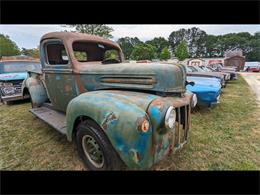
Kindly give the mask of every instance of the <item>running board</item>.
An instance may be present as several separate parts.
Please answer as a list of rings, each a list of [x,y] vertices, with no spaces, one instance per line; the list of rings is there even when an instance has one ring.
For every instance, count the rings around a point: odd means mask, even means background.
[[[38,108],[33,108],[29,110],[29,111],[52,127],[56,129],[58,131],[63,134],[66,134],[66,116],[65,114],[52,109],[48,107],[43,106]]]

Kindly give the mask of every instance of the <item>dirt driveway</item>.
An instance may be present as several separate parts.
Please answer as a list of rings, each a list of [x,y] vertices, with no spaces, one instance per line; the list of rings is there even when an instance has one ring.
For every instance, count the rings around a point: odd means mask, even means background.
[[[246,72],[242,72],[240,73],[249,85],[253,91],[257,98],[258,104],[260,108],[260,73],[255,73],[249,72],[251,73]]]

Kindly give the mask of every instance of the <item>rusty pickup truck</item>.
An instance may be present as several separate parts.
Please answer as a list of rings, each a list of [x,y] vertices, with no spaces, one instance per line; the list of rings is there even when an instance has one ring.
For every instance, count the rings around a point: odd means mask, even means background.
[[[122,51],[117,43],[97,36],[70,32],[52,32],[41,37],[40,46],[42,69],[41,73],[31,71],[25,82],[26,87],[30,94],[32,106],[30,112],[50,125],[61,133],[67,136],[68,141],[75,140],[79,154],[86,168],[90,170],[117,170],[126,168],[131,169],[148,169],[153,165],[184,146],[187,141],[190,124],[191,105],[194,105],[193,94],[186,92],[186,71],[184,66],[159,63],[125,63]]]

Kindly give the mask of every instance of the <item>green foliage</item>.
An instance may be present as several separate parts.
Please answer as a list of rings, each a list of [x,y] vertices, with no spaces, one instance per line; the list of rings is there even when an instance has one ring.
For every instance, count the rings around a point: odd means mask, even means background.
[[[164,48],[169,46],[169,44],[167,40],[165,38],[161,37],[157,37],[153,39],[145,42],[147,44],[149,44],[155,47],[156,51],[156,57],[160,57],[161,53]]]
[[[214,36],[216,35],[207,35],[205,31],[195,27],[190,29],[181,29],[177,31],[172,32],[169,37],[169,44],[173,51],[174,51],[179,44],[183,41],[187,44],[188,50],[190,54],[190,57],[223,57],[227,50],[236,49],[241,49],[246,57],[246,61],[260,60],[260,45],[259,32],[255,33],[255,35],[251,35],[251,34],[247,32],[235,33],[229,33],[229,34]]]
[[[155,47],[149,44],[142,43],[142,44],[135,45],[131,54],[131,59],[138,60],[152,60],[156,55],[156,51]]]
[[[77,32],[89,34],[96,35],[106,38],[112,38],[111,32],[113,31],[113,28],[110,27],[106,25],[102,24],[79,24],[75,25],[68,25],[71,27],[75,27],[75,28]]]
[[[175,52],[175,56],[176,56],[178,60],[182,61],[189,57],[189,55],[188,51],[187,46],[183,40],[176,48]]]
[[[119,58],[118,51],[116,50],[108,50],[105,52],[104,59],[114,59],[119,60]]]
[[[250,47],[251,45],[251,50],[247,53],[246,58],[249,61],[260,61],[260,32],[257,32],[253,37],[249,43]]]
[[[40,58],[40,53],[39,48],[28,49],[22,48],[21,53],[23,55],[29,56],[35,58]]]
[[[198,28],[194,27],[190,29],[181,29],[177,31],[174,31],[170,34],[169,39],[169,43],[173,51],[177,49],[175,48],[183,41],[186,43],[191,57],[200,57],[205,56],[206,49],[205,44],[206,46],[206,39],[207,35],[206,32]]]
[[[8,56],[19,55],[20,53],[20,51],[18,47],[15,42],[12,41],[9,37],[9,36],[1,34],[0,35],[0,57],[4,56]]]
[[[141,41],[136,37],[132,38],[128,37],[124,37],[119,39],[118,39],[117,43],[119,44],[124,54],[125,59],[130,59],[131,55],[132,52],[135,45],[140,44],[143,42]]]
[[[75,58],[79,61],[83,61],[81,62],[86,61],[87,61],[87,53],[85,52],[78,51],[74,51]]]
[[[160,54],[160,60],[166,60],[170,59],[171,55],[171,54],[167,47],[166,47],[164,48],[163,48]]]

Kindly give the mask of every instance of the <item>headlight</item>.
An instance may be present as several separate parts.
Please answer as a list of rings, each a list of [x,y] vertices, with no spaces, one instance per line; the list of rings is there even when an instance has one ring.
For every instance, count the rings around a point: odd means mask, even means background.
[[[196,94],[193,94],[191,105],[192,109],[193,108],[197,105],[197,98]]]
[[[173,129],[175,124],[176,118],[176,112],[174,107],[172,106],[170,106],[167,111],[165,117],[165,127],[168,129]]]

